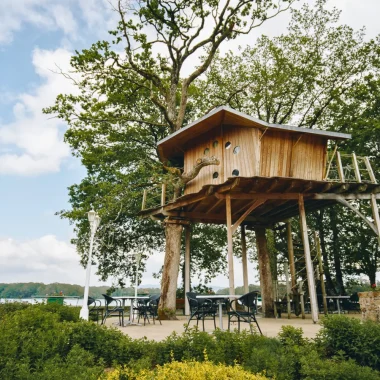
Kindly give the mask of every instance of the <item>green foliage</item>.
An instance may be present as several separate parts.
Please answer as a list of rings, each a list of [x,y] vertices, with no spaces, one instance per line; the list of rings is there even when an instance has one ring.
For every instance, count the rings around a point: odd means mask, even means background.
[[[380,376],[379,372],[373,371],[372,368],[359,366],[354,360],[350,359],[346,361],[342,360],[331,360],[321,359],[318,355],[316,351],[312,351],[311,353],[301,358],[301,378],[307,380],[325,380],[329,379],[340,380],[379,380]]]
[[[327,316],[321,322],[323,327],[319,334],[318,339],[320,346],[328,357],[333,357],[337,355],[346,357],[354,360],[361,365],[371,367],[378,370],[380,369],[380,324],[369,321],[362,322],[356,319],[349,318],[339,315],[334,316]]]
[[[150,341],[145,338],[134,340],[116,329],[73,319],[73,309],[78,314],[75,308],[57,305],[35,305],[25,308],[3,308],[0,326],[0,379],[97,379],[103,373],[105,368],[127,367],[127,371],[135,372],[151,370],[158,365],[162,366],[173,361],[193,361],[232,366],[239,364],[241,368],[253,374],[264,373],[268,377],[280,380],[333,379],[345,379],[370,380],[379,378],[379,372],[358,364],[366,364],[376,368],[377,345],[380,334],[378,327],[361,325],[345,317],[328,318],[324,322],[324,327],[317,344],[302,338],[302,330],[287,326],[283,327],[278,339],[245,332],[226,332],[217,330],[212,334],[200,332],[195,328],[181,335],[174,333],[162,341]],[[368,356],[368,361],[363,361],[364,356]],[[375,337],[370,341],[370,333]]]
[[[280,342],[284,345],[296,345],[301,346],[305,345],[306,341],[303,337],[303,332],[302,328],[296,328],[292,326],[282,326],[280,333],[278,335]]]

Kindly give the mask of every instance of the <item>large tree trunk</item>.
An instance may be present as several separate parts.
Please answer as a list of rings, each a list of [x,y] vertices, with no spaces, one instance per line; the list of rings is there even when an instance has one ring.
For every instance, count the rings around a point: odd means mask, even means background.
[[[183,228],[181,224],[176,224],[168,222],[165,225],[165,231],[166,241],[164,265],[163,270],[161,284],[161,295],[158,312],[161,319],[176,319],[176,294],[180,260],[181,240],[182,230]]]
[[[274,308],[273,287],[271,269],[271,265],[268,247],[267,245],[266,232],[265,228],[261,227],[256,227],[255,229],[257,248],[258,252],[258,256],[260,279],[260,283],[262,299],[262,305],[265,318],[266,317],[274,317]]]

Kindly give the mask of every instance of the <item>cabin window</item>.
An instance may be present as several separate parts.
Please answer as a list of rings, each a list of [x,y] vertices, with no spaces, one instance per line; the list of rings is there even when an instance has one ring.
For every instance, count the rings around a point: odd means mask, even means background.
[[[214,179],[218,178],[219,174],[218,172],[214,172],[213,175],[213,179]]]
[[[232,171],[232,175],[234,176],[238,176],[239,174],[239,170],[235,169]]]
[[[231,146],[231,142],[226,142],[225,147],[227,149],[229,149]]]
[[[209,150],[210,152],[209,148],[206,148],[204,151],[204,155],[207,156],[209,155]]]
[[[234,154],[238,154],[240,151],[240,146],[236,146],[233,151]]]
[[[217,148],[218,144],[218,141],[216,140],[214,141],[213,142],[213,147],[216,148]]]

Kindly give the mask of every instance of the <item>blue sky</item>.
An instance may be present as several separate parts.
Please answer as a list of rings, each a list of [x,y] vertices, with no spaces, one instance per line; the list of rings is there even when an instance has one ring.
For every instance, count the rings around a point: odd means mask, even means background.
[[[57,94],[75,92],[73,85],[56,72],[58,66],[64,70],[69,70],[69,60],[73,51],[87,47],[93,42],[108,37],[107,31],[113,28],[117,21],[116,14],[107,0],[0,0],[0,200],[1,204],[0,223],[0,282],[42,281],[46,283],[57,281],[84,284],[84,271],[79,265],[75,248],[68,243],[73,236],[72,228],[66,220],[61,220],[53,213],[68,207],[67,187],[80,181],[85,173],[78,160],[71,157],[69,147],[62,141],[66,126],[59,121],[42,114],[41,109],[53,103]],[[369,37],[373,37],[380,32],[377,17],[380,13],[380,2],[376,0],[331,0],[330,3],[342,9],[342,21],[357,29],[366,24]],[[253,36],[246,37],[238,42],[243,45],[251,43],[259,32],[272,35],[284,32],[289,17],[285,14],[267,23]],[[151,272],[156,271],[162,263],[162,256],[150,260],[145,282],[157,283],[151,276]],[[228,279],[221,276],[215,280],[215,285],[228,285]],[[95,275],[91,283],[99,283]],[[251,283],[256,281],[252,273]],[[226,48],[237,46],[236,42]],[[237,262],[234,268],[240,268]]]

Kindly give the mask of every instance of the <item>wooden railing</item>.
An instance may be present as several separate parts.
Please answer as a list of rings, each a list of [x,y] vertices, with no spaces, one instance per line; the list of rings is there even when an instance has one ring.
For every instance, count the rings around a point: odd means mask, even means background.
[[[148,189],[144,189],[142,201],[141,210],[163,206],[169,201],[173,199],[173,195],[174,193],[173,189],[169,188],[166,183],[161,183],[163,184],[153,186]]]
[[[377,181],[372,168],[368,157],[358,157],[355,153],[349,154],[342,154],[335,149],[328,160],[325,177],[324,180],[329,181],[343,182],[373,183],[377,184]]]

